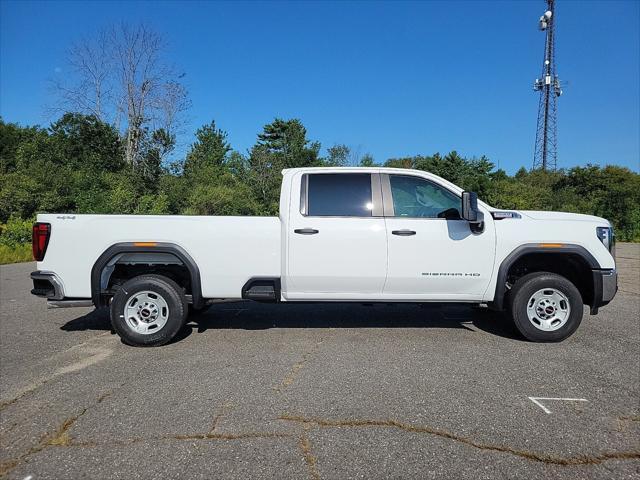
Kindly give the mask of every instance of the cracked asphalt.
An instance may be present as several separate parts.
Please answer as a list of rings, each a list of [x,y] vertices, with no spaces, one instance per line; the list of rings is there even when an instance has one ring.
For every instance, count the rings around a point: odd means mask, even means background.
[[[461,306],[373,305],[338,304],[308,305],[221,304],[192,319],[176,341],[162,348],[144,349],[127,347],[111,332],[107,312],[87,309],[46,310],[45,302],[29,295],[32,264],[0,266],[0,476],[13,479],[286,478],[301,479],[392,478],[640,478],[640,245],[619,244],[620,291],[612,303],[596,316],[586,316],[576,334],[561,344],[534,344],[523,341],[506,321],[495,313]],[[575,398],[587,401],[538,400],[552,413],[546,413],[528,397]]]

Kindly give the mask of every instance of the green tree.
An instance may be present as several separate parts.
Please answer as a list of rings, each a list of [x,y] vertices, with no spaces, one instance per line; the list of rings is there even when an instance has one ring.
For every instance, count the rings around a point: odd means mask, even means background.
[[[419,155],[411,157],[393,158],[386,161],[384,165],[388,167],[417,169],[429,172],[442,177],[467,190],[475,191],[482,197],[488,194],[491,187],[492,178],[491,173],[495,165],[486,157],[467,159],[459,155],[455,150],[443,157],[438,153],[428,156]]]
[[[118,171],[124,168],[123,153],[118,132],[112,126],[98,120],[95,116],[76,113],[65,113],[61,119],[53,123],[50,128],[50,140],[56,148],[62,162],[70,167],[81,168],[97,171]]]
[[[569,193],[558,204],[572,206],[571,210],[601,216],[610,220],[615,226],[619,237],[625,239],[640,240],[640,176],[627,168],[609,165],[603,168],[595,165],[588,165],[584,167],[573,167],[558,181],[557,190]]]
[[[360,160],[359,166],[364,167],[371,167],[376,166],[375,160],[371,154],[368,153],[364,155],[363,156]]]
[[[254,195],[264,207],[266,214],[276,214],[278,210],[278,197],[281,166],[278,156],[273,153],[264,145],[260,144],[256,144],[251,150],[248,161],[248,170],[247,181]]]
[[[341,144],[335,144],[327,149],[327,157],[324,163],[328,166],[338,166],[340,167],[348,165],[349,161],[349,157],[351,150],[347,145]]]
[[[393,158],[389,159],[384,163],[384,167],[412,169],[416,168],[416,157],[404,157],[400,158]]]
[[[284,120],[276,118],[273,122],[264,126],[263,132],[258,135],[258,141],[251,149],[247,163],[248,170],[247,181],[255,195],[263,206],[265,214],[276,214],[278,210],[278,204],[281,175],[281,170],[287,168],[322,166],[322,161],[319,157],[320,146],[318,142],[310,142],[306,136],[306,129],[298,119]]]
[[[263,132],[258,135],[258,145],[264,147],[268,153],[274,155],[276,163],[283,168],[290,168],[316,166],[320,166],[319,156],[320,142],[310,142],[306,136],[306,129],[303,125],[300,120],[296,119],[285,120],[276,118],[273,122],[264,126]]]
[[[189,195],[184,213],[202,215],[256,215],[262,213],[263,209],[248,185],[244,183],[223,166],[213,166],[200,171],[206,174],[195,183]]]
[[[0,184],[0,219],[5,220],[14,214],[26,219],[32,216],[38,211],[48,211],[73,208],[73,169],[66,164],[64,155],[60,144],[52,139],[48,132],[44,130],[40,130],[33,135],[28,135],[15,151],[15,157],[12,162],[14,167],[10,173],[3,175]]]
[[[190,151],[187,154],[184,165],[184,171],[185,175],[192,175],[200,169],[206,167],[220,166],[224,163],[231,149],[227,139],[227,133],[221,130],[216,127],[215,121],[212,121],[208,124],[203,126],[196,131],[196,142],[192,143]]]
[[[23,143],[31,141],[34,136],[46,134],[38,127],[22,127],[14,123],[6,123],[0,116],[0,174],[5,174],[15,171],[17,166],[16,163],[17,151]]]

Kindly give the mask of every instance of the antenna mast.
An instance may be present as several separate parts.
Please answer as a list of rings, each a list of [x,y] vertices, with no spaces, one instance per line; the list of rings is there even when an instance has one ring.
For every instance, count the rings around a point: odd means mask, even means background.
[[[560,80],[556,72],[555,57],[555,25],[556,21],[555,6],[555,0],[546,0],[547,9],[539,20],[539,28],[546,33],[542,73],[542,77],[535,80],[533,89],[540,92],[533,169],[549,170],[554,171],[557,167],[557,99],[562,93]]]

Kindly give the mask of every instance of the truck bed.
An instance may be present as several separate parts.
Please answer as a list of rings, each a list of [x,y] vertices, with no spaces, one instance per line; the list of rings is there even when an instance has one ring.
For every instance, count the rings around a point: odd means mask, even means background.
[[[199,268],[202,282],[202,294],[204,298],[240,298],[241,288],[251,276],[279,277],[281,273],[281,224],[278,217],[149,216],[133,215],[97,215],[39,214],[37,221],[51,224],[51,234],[46,256],[37,266],[38,270],[55,272],[61,280],[66,297],[91,298],[90,278],[92,266],[101,254],[112,245],[123,242],[165,242],[178,245],[191,256]]]

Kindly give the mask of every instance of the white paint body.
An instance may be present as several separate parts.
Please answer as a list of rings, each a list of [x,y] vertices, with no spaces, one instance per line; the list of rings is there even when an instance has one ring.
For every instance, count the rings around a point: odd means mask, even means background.
[[[439,177],[422,171],[384,168],[307,168],[284,170],[279,217],[239,217],[40,214],[37,221],[51,223],[51,237],[44,260],[37,265],[38,270],[55,273],[62,284],[66,298],[91,298],[90,276],[92,267],[100,255],[112,245],[123,242],[164,242],[179,245],[191,256],[199,268],[203,297],[207,299],[240,299],[242,286],[252,277],[280,277],[282,286],[281,301],[423,301],[490,302],[494,297],[498,267],[509,254],[522,244],[563,243],[582,246],[594,257],[602,269],[615,269],[615,260],[596,236],[596,227],[609,227],[609,221],[598,217],[565,213],[520,211],[521,218],[494,220],[491,214],[493,208],[481,202],[477,205],[484,215],[485,227],[481,234],[473,234],[467,221],[435,218],[371,217],[315,217],[302,215],[300,211],[301,179],[304,173],[385,173],[422,177],[460,196],[462,189]],[[296,235],[293,230],[311,227],[320,231],[318,235]],[[412,229],[418,234],[408,237],[395,236],[390,232],[401,229]],[[460,272],[462,276],[434,276],[430,273]]]

